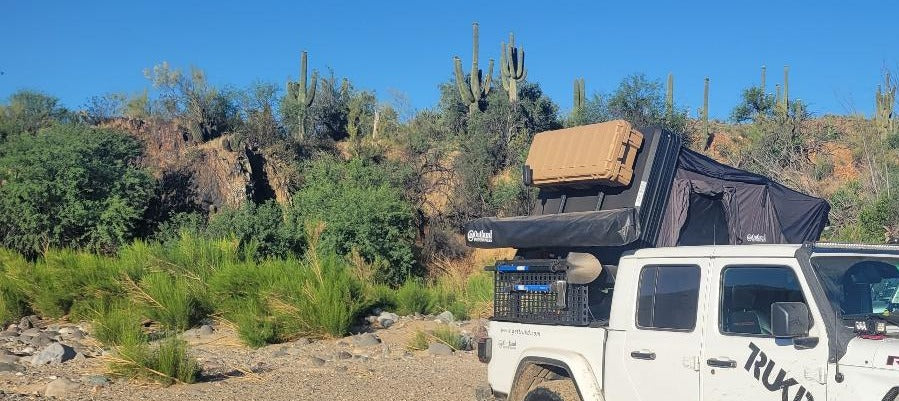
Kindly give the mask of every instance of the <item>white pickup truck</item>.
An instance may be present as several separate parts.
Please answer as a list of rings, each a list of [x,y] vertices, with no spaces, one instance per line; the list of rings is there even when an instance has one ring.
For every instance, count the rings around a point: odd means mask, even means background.
[[[515,319],[491,320],[487,337],[478,343],[479,358],[488,364],[488,381],[494,396],[512,401],[746,400],[809,401],[822,400],[899,401],[899,287],[899,247],[828,244],[784,245],[707,246],[642,249],[622,257],[616,269],[602,268],[607,288],[590,292],[591,316],[588,324],[521,323]],[[549,282],[546,293],[561,287]]]

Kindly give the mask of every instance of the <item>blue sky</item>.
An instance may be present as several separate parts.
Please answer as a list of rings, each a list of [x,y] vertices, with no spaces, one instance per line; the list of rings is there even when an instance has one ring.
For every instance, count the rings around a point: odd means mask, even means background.
[[[870,113],[881,69],[899,67],[899,31],[896,27],[899,1],[709,1],[705,2],[619,1],[566,2],[562,1],[470,2],[460,1],[295,1],[211,2],[173,1],[72,1],[2,0],[0,10],[0,100],[21,88],[38,89],[60,97],[67,107],[79,107],[91,96],[112,91],[137,92],[149,86],[141,71],[164,60],[177,67],[200,66],[214,84],[244,86],[256,80],[275,82],[283,87],[286,79],[297,75],[299,52],[304,48],[310,52],[310,66],[324,71],[331,66],[339,77],[348,76],[357,87],[375,90],[382,99],[389,100],[391,91],[404,92],[415,108],[434,107],[438,98],[437,84],[451,77],[452,55],[461,55],[466,66],[471,60],[471,21],[480,22],[482,65],[491,57],[498,59],[500,44],[512,30],[527,52],[528,79],[538,81],[563,110],[570,109],[572,79],[584,76],[588,92],[612,90],[623,77],[636,71],[663,80],[669,71],[675,74],[676,101],[694,114],[701,101],[703,76],[711,77],[711,116],[724,119],[738,100],[741,89],[759,82],[759,66],[767,64],[769,91],[782,79],[782,66],[790,64],[791,97],[806,100],[815,114],[859,112]]]

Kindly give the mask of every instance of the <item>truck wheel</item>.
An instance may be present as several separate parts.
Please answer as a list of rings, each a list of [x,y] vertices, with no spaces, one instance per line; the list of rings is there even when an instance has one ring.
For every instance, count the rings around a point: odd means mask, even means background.
[[[569,379],[560,379],[542,382],[537,385],[526,394],[523,401],[581,401],[575,385],[573,381]]]

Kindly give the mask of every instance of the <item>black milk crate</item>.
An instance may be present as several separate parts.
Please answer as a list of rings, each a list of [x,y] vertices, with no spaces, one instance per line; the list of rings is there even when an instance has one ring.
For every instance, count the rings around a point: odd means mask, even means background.
[[[544,324],[575,325],[584,326],[590,323],[587,285],[566,284],[566,271],[521,271],[499,270],[500,263],[497,264],[494,293],[494,320],[525,323]]]

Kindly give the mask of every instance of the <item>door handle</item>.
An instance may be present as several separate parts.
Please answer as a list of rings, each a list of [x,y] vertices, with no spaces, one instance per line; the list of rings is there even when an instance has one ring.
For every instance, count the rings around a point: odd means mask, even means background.
[[[630,356],[635,359],[648,360],[655,360],[657,355],[653,352],[649,351],[634,351],[630,353]]]
[[[725,359],[721,359],[711,358],[707,360],[707,364],[712,367],[723,368],[736,368],[736,361],[724,358]]]

